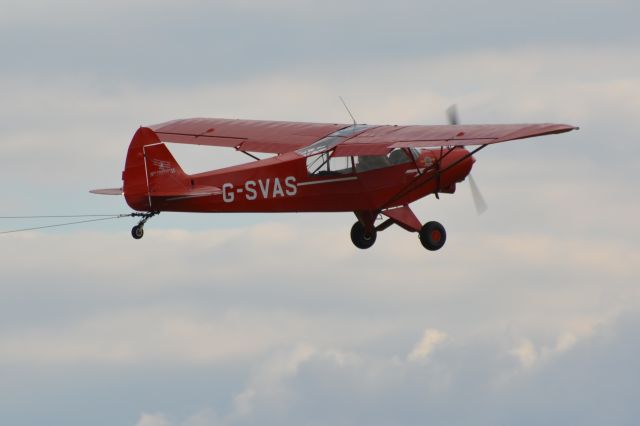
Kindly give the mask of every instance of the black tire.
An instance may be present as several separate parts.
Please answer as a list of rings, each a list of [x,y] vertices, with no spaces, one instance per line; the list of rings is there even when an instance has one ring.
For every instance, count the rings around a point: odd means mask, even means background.
[[[352,242],[357,248],[362,249],[367,249],[373,246],[376,240],[377,233],[374,228],[373,232],[367,235],[365,232],[364,226],[359,222],[357,222],[352,226],[350,234]]]
[[[144,230],[143,226],[139,226],[138,224],[138,226],[134,226],[131,230],[131,234],[134,239],[141,239],[144,235]]]
[[[446,241],[446,232],[444,227],[440,223],[435,221],[431,221],[423,225],[419,233],[419,237],[422,244],[427,250],[434,251],[438,250],[443,247]]]

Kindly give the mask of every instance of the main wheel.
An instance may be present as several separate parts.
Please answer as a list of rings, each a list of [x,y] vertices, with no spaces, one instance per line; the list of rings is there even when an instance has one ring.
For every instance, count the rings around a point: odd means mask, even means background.
[[[431,251],[436,251],[443,247],[446,241],[446,232],[444,227],[440,223],[435,221],[431,221],[423,225],[419,233],[419,237],[422,244],[425,248]]]
[[[134,239],[140,239],[142,238],[144,234],[144,230],[143,226],[139,225],[135,226],[131,229],[131,234]]]
[[[363,225],[358,221],[352,226],[350,235],[352,241],[355,246],[361,249],[367,249],[371,247],[375,243],[376,239],[376,233],[375,229],[370,233],[366,233]]]

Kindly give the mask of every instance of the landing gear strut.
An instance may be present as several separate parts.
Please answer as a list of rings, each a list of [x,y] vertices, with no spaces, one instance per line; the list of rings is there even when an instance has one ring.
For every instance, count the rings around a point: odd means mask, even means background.
[[[131,229],[131,234],[134,239],[141,239],[144,235],[144,224],[152,217],[159,214],[159,212],[150,212],[146,213],[132,213],[131,216],[136,217],[140,217],[142,218],[136,226]]]

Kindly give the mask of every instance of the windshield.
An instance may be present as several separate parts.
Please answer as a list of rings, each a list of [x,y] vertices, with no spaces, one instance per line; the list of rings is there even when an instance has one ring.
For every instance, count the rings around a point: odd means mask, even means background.
[[[295,152],[305,157],[309,156],[330,150],[337,145],[355,135],[361,133],[372,126],[361,124],[356,124],[336,131],[306,147],[300,149]]]

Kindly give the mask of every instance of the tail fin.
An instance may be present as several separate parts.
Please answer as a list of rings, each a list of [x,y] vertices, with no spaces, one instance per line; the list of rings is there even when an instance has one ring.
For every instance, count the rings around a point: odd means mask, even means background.
[[[129,148],[123,174],[125,199],[130,206],[137,210],[150,211],[154,209],[151,197],[179,194],[189,190],[190,186],[189,176],[184,172],[170,152],[151,129],[141,127],[134,136]]]

